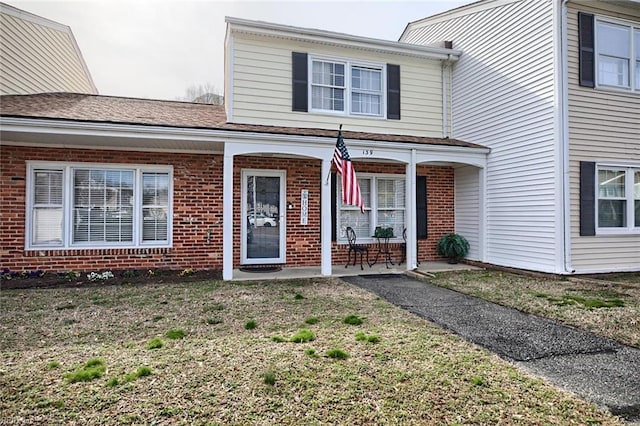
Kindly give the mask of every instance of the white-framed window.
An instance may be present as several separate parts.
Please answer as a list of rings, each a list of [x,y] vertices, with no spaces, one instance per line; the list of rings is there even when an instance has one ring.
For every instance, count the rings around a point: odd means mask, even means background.
[[[598,233],[604,234],[609,233],[623,233],[640,231],[640,168],[598,165],[596,170],[597,196],[597,225]]]
[[[165,247],[171,245],[172,166],[151,166],[50,162],[28,162],[27,196],[26,249],[61,248]]]
[[[405,209],[406,199],[406,193],[405,188],[406,180],[404,175],[380,175],[358,174],[358,180],[364,205],[364,213],[360,213],[360,207],[342,204],[341,180],[337,178],[337,220],[339,232],[338,241],[346,244],[345,228],[350,227],[354,229],[358,242],[372,242],[376,227],[392,228],[394,237],[392,241],[401,241],[406,219]]]
[[[595,35],[596,40],[597,64],[596,69],[598,86],[632,90],[636,91],[640,90],[640,24],[633,24],[597,18]]]
[[[385,108],[385,66],[381,64],[371,64],[358,62],[317,57],[310,57],[310,89],[311,111],[383,117]]]

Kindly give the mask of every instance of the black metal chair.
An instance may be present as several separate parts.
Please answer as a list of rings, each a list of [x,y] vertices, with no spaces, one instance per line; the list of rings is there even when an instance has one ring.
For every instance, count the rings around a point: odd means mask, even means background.
[[[356,244],[356,236],[355,231],[350,227],[346,227],[346,234],[349,246],[348,251],[348,259],[345,268],[348,268],[351,258],[351,253],[354,253],[353,265],[356,266],[357,255],[360,254],[360,260],[361,270],[363,270],[363,254],[367,253],[366,254],[367,263],[371,268],[371,264],[369,262],[369,250],[368,246]]]
[[[398,265],[400,265],[404,262],[406,261],[406,242],[407,238],[406,229],[404,227],[402,235],[403,241],[400,245],[401,255],[401,259]]]

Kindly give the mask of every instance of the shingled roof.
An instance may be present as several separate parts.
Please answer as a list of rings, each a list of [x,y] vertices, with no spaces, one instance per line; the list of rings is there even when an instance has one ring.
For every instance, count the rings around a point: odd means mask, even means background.
[[[240,124],[228,123],[223,106],[174,101],[131,98],[71,93],[44,93],[27,95],[8,95],[0,96],[0,116],[6,117],[63,120],[82,122],[124,124],[156,126],[180,128],[206,129],[305,136],[336,137],[336,130]],[[351,139],[452,146],[475,148],[485,148],[479,145],[453,139],[359,132],[343,131],[343,137]]]

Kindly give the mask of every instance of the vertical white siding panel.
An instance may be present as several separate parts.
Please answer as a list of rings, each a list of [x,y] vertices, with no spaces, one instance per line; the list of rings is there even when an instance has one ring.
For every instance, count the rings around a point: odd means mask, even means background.
[[[555,166],[553,39],[552,0],[528,0],[509,2],[496,2],[493,7],[472,7],[449,16],[443,15],[417,22],[408,28],[401,41],[426,45],[452,39],[454,48],[463,51],[460,61],[454,66],[452,97],[452,137],[490,147],[492,151],[488,158],[486,197],[486,252],[484,260],[491,263],[557,273],[556,241],[561,235],[561,230],[556,229],[555,214],[561,211],[554,196],[562,184],[554,180]]]
[[[480,260],[480,231],[481,227],[480,220],[480,176],[479,169],[471,166],[466,166],[455,169],[455,231],[465,237],[470,242],[470,250],[467,258],[473,260]]]

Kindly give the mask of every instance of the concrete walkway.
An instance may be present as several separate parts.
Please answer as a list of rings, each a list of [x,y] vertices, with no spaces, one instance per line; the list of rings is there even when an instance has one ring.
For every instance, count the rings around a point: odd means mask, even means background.
[[[631,422],[640,422],[640,350],[622,345],[611,340],[539,317],[426,283],[406,275],[392,274],[347,276],[342,279],[376,294],[394,304],[457,334],[465,339],[484,347],[524,369],[609,410]]]

